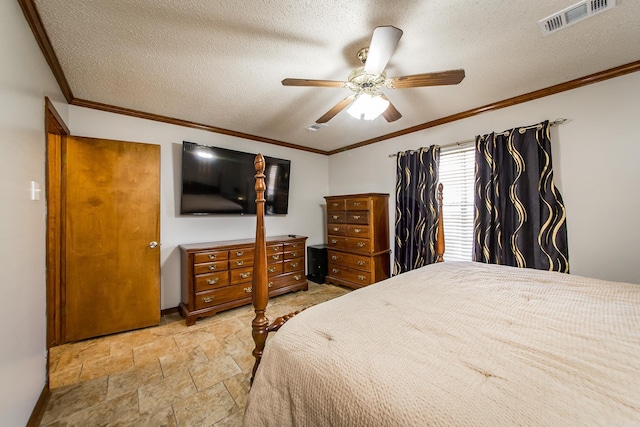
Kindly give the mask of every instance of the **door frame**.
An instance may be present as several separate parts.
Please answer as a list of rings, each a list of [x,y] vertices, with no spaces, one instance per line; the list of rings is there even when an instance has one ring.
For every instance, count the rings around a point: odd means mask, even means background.
[[[62,165],[63,161],[62,148],[65,137],[71,133],[48,97],[45,97],[45,171],[46,223],[46,346],[47,350],[54,346],[64,343],[62,314],[61,309],[64,305],[62,299],[64,294],[62,290],[63,282],[63,268],[62,246],[64,231],[62,192]],[[49,367],[47,363],[47,375],[49,372]]]

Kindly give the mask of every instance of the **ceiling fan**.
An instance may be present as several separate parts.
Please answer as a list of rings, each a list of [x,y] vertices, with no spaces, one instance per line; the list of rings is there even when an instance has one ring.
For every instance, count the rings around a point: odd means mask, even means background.
[[[355,117],[371,120],[381,114],[388,122],[392,122],[402,117],[400,113],[382,92],[381,88],[396,89],[442,85],[452,85],[460,83],[466,74],[462,69],[387,78],[384,70],[394,51],[403,33],[401,29],[391,26],[375,27],[369,47],[360,49],[358,56],[363,66],[353,70],[346,81],[318,80],[287,78],[281,81],[284,86],[338,87],[350,89],[353,93],[339,102],[315,122],[321,124],[327,122],[341,111],[350,106],[349,113]],[[365,107],[377,104],[373,111],[367,111]]]

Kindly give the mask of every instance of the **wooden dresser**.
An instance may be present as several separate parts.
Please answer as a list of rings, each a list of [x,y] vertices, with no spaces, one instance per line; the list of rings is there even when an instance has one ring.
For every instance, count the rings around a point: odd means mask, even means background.
[[[252,281],[254,254],[254,239],[237,240],[179,245],[181,252],[182,299],[180,310],[188,326],[195,324],[197,318],[213,315],[221,311],[251,303]],[[267,268],[269,279],[270,297],[292,291],[309,289],[305,273],[305,244],[307,237],[301,236],[276,236],[267,238]]]
[[[328,283],[346,286],[352,288],[359,288],[388,278],[390,274],[390,248],[389,243],[388,194],[369,193],[360,194],[325,197],[327,204],[327,238],[328,260],[328,274],[325,280]]]

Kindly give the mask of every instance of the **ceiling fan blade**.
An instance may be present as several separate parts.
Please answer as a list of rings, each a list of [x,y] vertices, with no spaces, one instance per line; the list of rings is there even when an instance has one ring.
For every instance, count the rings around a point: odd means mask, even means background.
[[[317,120],[316,119],[316,123],[325,123],[327,122],[340,112],[351,104],[355,99],[355,95],[351,95],[344,99],[339,102],[326,113]]]
[[[401,114],[384,94],[380,96],[385,100],[389,101],[389,105],[386,110],[382,113],[382,115],[385,119],[388,122],[392,122],[397,120],[401,118],[402,116]]]
[[[465,78],[465,73],[463,69],[420,74],[391,78],[391,86],[396,89],[418,87],[444,85],[454,85],[459,83]]]
[[[282,85],[287,86],[302,86],[325,87],[344,87],[346,83],[342,81],[324,80],[294,79],[296,78],[287,78],[282,81]]]
[[[403,33],[402,30],[392,26],[381,26],[375,28],[371,40],[364,69],[366,73],[375,75],[383,72],[395,49]]]

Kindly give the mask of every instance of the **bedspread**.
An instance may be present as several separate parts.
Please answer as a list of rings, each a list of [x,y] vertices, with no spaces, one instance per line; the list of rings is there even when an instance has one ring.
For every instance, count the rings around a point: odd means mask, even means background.
[[[310,308],[289,321],[269,340],[249,396],[244,420],[245,426],[412,426],[443,425],[597,425],[640,426],[640,285],[617,283],[558,273],[466,262],[445,262],[414,270]]]

